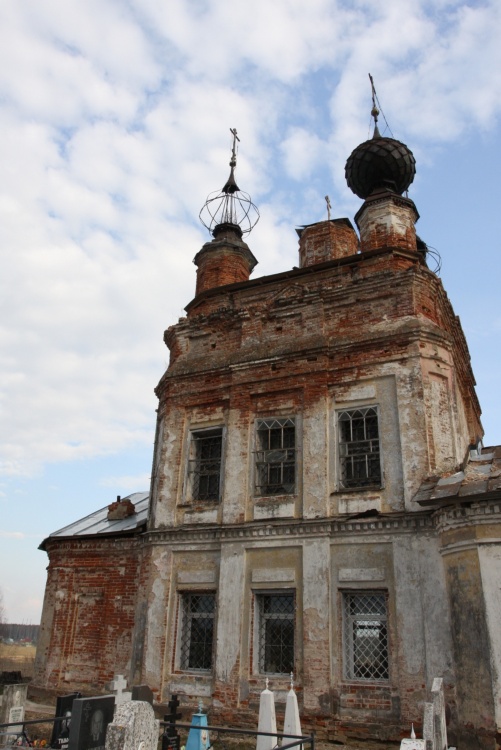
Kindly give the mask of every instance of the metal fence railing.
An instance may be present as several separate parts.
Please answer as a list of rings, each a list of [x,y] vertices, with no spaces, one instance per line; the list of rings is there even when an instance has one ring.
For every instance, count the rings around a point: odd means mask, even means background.
[[[215,745],[223,748],[227,743],[224,736],[246,738],[255,740],[260,736],[277,738],[275,745],[283,750],[291,750],[298,747],[302,750],[315,750],[315,741],[314,732],[310,735],[288,735],[281,733],[272,733],[227,727],[181,723],[170,720],[164,720],[159,722],[162,732],[159,738],[161,750],[181,750],[182,744],[182,735],[187,735],[191,729],[207,731],[211,737],[210,749]],[[64,721],[67,716],[49,718],[18,721],[14,723],[0,723],[0,747],[21,746],[40,746],[51,747],[50,742],[46,741],[44,745],[31,739],[26,727],[34,727],[38,725],[54,724],[59,721]]]
[[[313,732],[311,735],[291,735],[280,733],[272,733],[226,727],[207,725],[195,725],[187,723],[180,723],[168,721],[161,721],[160,725],[164,727],[164,731],[162,735],[162,750],[181,750],[181,735],[178,730],[180,729],[185,730],[186,735],[189,730],[204,730],[211,735],[211,743],[209,747],[220,746],[222,736],[227,735],[252,738],[256,740],[259,736],[272,737],[276,738],[276,747],[280,747],[283,750],[289,750],[296,747],[303,748],[306,750],[315,750],[315,737]],[[216,734],[215,738],[212,736]]]

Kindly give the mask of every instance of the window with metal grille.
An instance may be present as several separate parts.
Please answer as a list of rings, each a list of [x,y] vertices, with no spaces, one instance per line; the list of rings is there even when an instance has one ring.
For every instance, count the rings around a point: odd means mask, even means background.
[[[296,437],[295,420],[291,418],[272,418],[257,420],[256,479],[255,491],[257,496],[268,496],[284,494],[293,494],[295,490],[296,450]]]
[[[345,677],[349,679],[372,680],[385,680],[389,678],[388,656],[387,605],[385,593],[376,592],[349,593],[343,594],[344,623],[344,649]]]
[[[360,488],[381,485],[381,471],[378,415],[376,407],[367,407],[354,410],[338,412],[339,455],[341,483],[342,487],[349,488]]]
[[[217,502],[220,498],[220,484],[222,457],[223,428],[195,431],[191,433],[191,456],[189,460],[189,473],[191,489],[191,499],[196,500]]]
[[[180,657],[181,669],[210,670],[212,665],[212,660],[214,633],[215,599],[215,595],[210,593],[198,594],[187,594],[182,594],[182,611],[180,649]]]
[[[295,614],[294,593],[289,593],[258,594],[259,636],[259,672],[264,673],[270,673],[289,674],[294,671],[294,646]]]

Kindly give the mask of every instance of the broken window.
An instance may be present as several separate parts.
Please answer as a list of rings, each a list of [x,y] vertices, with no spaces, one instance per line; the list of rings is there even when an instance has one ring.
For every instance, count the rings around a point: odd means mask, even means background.
[[[293,593],[270,593],[257,595],[259,626],[259,672],[267,673],[289,674],[294,671],[294,643],[295,621],[295,606]]]
[[[294,493],[296,485],[296,427],[294,418],[272,418],[268,419],[258,419],[257,424],[256,477],[256,483],[255,492],[257,496],[269,496]]]
[[[213,652],[215,607],[215,593],[187,593],[182,595],[180,658],[181,668],[207,671],[211,669]]]
[[[361,488],[381,485],[381,471],[378,415],[376,407],[368,407],[338,412],[339,455],[341,486],[345,488]]]
[[[220,498],[223,438],[223,428],[192,431],[191,436],[190,457],[188,470],[190,482],[191,500],[217,502]]]
[[[344,629],[344,654],[345,678],[359,680],[385,680],[389,679],[388,654],[387,609],[386,593],[382,592],[343,593]]]

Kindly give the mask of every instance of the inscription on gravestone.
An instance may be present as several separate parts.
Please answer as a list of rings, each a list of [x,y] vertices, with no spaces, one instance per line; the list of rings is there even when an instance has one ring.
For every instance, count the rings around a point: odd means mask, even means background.
[[[27,692],[27,684],[15,684],[11,685],[5,685],[3,691],[2,700],[0,708],[0,723],[9,723],[9,718],[10,710],[15,707],[24,706],[26,702]]]
[[[26,702],[27,692],[27,684],[16,684],[14,685],[5,685],[3,692],[2,701],[0,709],[0,723],[4,723],[15,724],[9,730],[12,734],[9,741],[10,741],[23,732],[23,727],[22,723],[17,723],[24,721],[24,707]]]
[[[105,746],[106,732],[108,726],[113,720],[115,701],[115,696],[99,696],[99,697],[75,699],[73,703],[68,750],[104,750]]]
[[[15,706],[10,709],[9,714],[9,724],[14,725],[9,727],[9,731],[12,732],[12,735],[18,735],[22,733],[23,729],[23,723],[17,724],[15,722],[22,722],[24,718],[24,706]]]
[[[69,736],[73,704],[74,700],[81,697],[81,693],[76,692],[63,696],[58,696],[56,704],[56,717],[65,717],[54,723],[50,744],[52,748],[56,748],[63,750],[68,747],[69,741]]]

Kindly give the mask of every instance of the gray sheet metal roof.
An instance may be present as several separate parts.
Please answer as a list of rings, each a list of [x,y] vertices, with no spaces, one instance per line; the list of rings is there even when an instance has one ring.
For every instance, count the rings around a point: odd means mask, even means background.
[[[50,540],[81,536],[91,536],[121,534],[133,531],[141,526],[147,521],[149,502],[149,492],[135,492],[121,500],[131,500],[135,507],[136,513],[123,519],[115,520],[108,520],[108,505],[101,509],[61,529],[50,534],[40,545],[41,550],[45,548],[45,542]]]
[[[496,499],[501,496],[501,445],[488,448],[484,448],[479,454],[471,454],[467,463],[462,470],[444,475],[428,477],[422,484],[414,499],[422,506],[426,507],[447,505],[473,500],[485,500]]]

